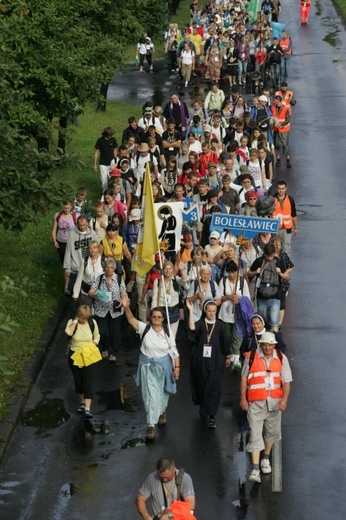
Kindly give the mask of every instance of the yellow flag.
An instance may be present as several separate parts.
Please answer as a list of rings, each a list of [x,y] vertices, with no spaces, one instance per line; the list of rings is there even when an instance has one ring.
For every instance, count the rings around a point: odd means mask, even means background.
[[[154,256],[159,250],[158,236],[154,211],[154,206],[149,163],[146,163],[146,169],[144,177],[142,197],[141,214],[140,229],[138,235],[137,244],[134,255],[132,268],[138,275],[143,276],[152,268],[155,263]]]

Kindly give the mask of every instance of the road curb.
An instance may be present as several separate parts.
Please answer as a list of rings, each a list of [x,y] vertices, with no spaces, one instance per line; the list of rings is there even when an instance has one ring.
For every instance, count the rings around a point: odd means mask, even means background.
[[[48,353],[53,340],[56,334],[64,314],[68,308],[70,302],[66,301],[58,308],[54,315],[48,320],[45,331],[42,336],[37,348],[37,352],[32,359],[28,361],[27,365],[23,371],[23,376],[15,388],[8,408],[8,412],[4,420],[0,422],[0,466],[4,458],[14,432],[19,422],[21,415],[33,386],[35,383]]]

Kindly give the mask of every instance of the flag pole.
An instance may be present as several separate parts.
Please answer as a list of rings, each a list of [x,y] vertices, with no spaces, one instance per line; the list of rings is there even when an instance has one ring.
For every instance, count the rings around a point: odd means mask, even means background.
[[[164,300],[165,304],[166,316],[169,332],[170,330],[170,322],[168,308],[166,293],[165,283],[164,280],[163,265],[161,251],[159,251],[160,263],[160,273],[161,277],[160,279],[163,290]]]

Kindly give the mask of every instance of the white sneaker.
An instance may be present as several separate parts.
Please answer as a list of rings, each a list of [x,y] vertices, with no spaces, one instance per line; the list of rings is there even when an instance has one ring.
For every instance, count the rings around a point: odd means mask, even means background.
[[[261,479],[260,472],[259,470],[253,469],[249,477],[249,481],[260,483],[261,483]]]
[[[239,361],[235,360],[232,365],[232,371],[239,372],[241,371],[242,367],[241,363]]]
[[[272,472],[271,465],[269,459],[262,459],[260,463],[260,467],[263,474],[269,474]]]
[[[188,81],[185,82],[185,87],[188,87]]]

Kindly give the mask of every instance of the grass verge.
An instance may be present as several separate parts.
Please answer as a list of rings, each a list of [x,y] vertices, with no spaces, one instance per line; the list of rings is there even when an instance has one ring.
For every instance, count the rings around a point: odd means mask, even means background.
[[[338,12],[338,13],[341,17],[344,24],[346,23],[346,0],[333,0],[333,2]]]

